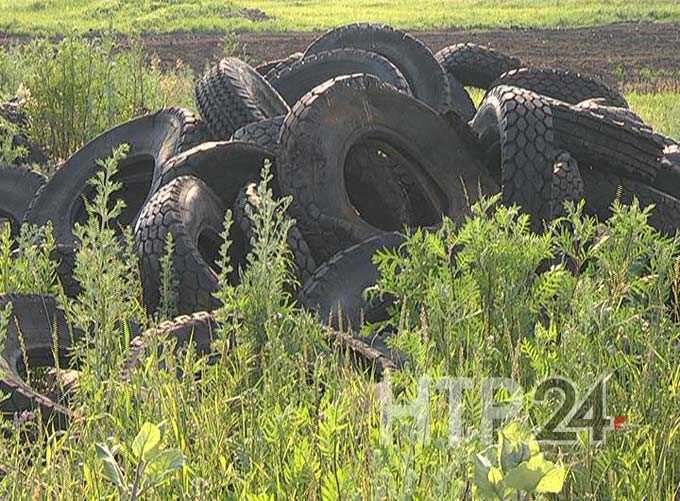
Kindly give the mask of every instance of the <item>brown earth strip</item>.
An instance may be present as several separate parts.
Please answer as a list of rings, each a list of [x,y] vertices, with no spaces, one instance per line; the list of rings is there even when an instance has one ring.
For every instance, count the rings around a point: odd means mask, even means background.
[[[444,30],[412,32],[434,51],[452,43],[473,42],[488,45],[521,58],[530,65],[563,68],[599,76],[609,81],[622,80],[645,85],[647,80],[662,81],[664,86],[680,89],[680,23],[622,23],[587,28],[557,29]],[[204,33],[175,33],[143,36],[143,42],[150,52],[156,54],[164,64],[173,64],[179,58],[197,70],[202,70],[208,62],[217,60],[222,55],[224,36]],[[296,51],[302,51],[319,33],[242,33],[237,35],[238,55],[245,56],[254,63],[282,57]],[[0,33],[0,46],[30,40],[30,36],[19,36]]]

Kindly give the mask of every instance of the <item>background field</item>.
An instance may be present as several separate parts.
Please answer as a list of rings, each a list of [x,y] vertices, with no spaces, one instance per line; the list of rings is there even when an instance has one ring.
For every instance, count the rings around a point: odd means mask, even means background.
[[[606,1],[584,0],[423,0],[416,3],[410,0],[352,0],[339,2],[326,0],[290,1],[236,1],[202,0],[167,1],[151,0],[0,0],[0,30],[13,33],[64,33],[74,29],[80,31],[114,29],[124,33],[143,31],[162,33],[175,31],[226,32],[234,29],[252,31],[317,30],[359,20],[379,21],[410,29],[424,29],[458,27],[466,28],[583,26],[628,21],[680,21],[680,3],[674,0],[610,0]]]

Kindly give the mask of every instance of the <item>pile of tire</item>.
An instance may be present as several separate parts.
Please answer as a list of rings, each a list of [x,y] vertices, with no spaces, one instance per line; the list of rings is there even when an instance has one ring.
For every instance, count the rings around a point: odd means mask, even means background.
[[[108,156],[116,145],[126,142],[131,148],[117,175],[125,207],[118,224],[134,228],[146,307],[153,313],[160,302],[161,264],[168,235],[173,236],[179,319],[141,334],[133,343],[125,377],[137,366],[150,336],[174,338],[178,347],[192,340],[200,353],[209,353],[215,321],[218,256],[226,211],[232,209],[235,223],[230,234],[234,282],[246,264],[253,230],[249,215],[259,204],[258,180],[264,164],[271,164],[273,195],[292,197],[288,212],[295,224],[287,235],[298,283],[297,300],[328,326],[337,342],[379,373],[398,366],[401,358],[385,346],[383,332],[366,339],[356,334],[364,322],[384,319],[389,299],[368,301],[361,293],[378,279],[373,259],[376,250],[401,246],[406,228],[436,228],[444,216],[459,224],[469,213],[470,205],[483,196],[500,193],[503,204],[515,204],[530,215],[535,230],[562,214],[565,202],[584,199],[586,212],[606,219],[615,198],[628,203],[636,196],[643,205],[656,204],[649,223],[664,233],[673,233],[680,223],[680,151],[678,143],[655,132],[629,109],[624,96],[595,78],[560,70],[525,67],[520,60],[482,46],[460,43],[434,53],[415,37],[385,25],[360,23],[339,27],[318,38],[302,53],[254,67],[234,57],[221,60],[196,82],[195,94],[200,116],[176,107],[139,117],[102,134],[69,158],[49,181],[26,168],[0,168],[0,212],[16,229],[22,221],[40,225],[51,221],[56,239],[60,279],[67,295],[78,295],[80,288],[70,275],[78,242],[72,226],[86,217],[84,200],[92,196],[88,181],[99,171],[97,160]],[[38,408],[69,418],[68,410],[21,382],[27,367],[55,363],[45,347],[59,346],[61,366],[68,365],[68,348],[74,336],[52,298],[6,295],[0,301],[14,301],[16,322],[32,333],[20,354],[18,341],[6,343],[0,387],[10,393],[5,413]],[[465,87],[475,87],[487,91],[477,110]],[[58,344],[52,340],[53,325],[57,325]]]

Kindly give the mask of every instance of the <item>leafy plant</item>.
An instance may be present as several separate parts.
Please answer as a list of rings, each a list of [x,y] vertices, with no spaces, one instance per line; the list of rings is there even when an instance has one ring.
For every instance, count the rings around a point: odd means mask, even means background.
[[[475,484],[479,492],[484,498],[501,500],[522,494],[547,493],[558,493],[562,490],[566,474],[566,469],[546,459],[540,451],[538,443],[530,434],[523,432],[518,423],[511,423],[499,432],[498,443],[475,456]]]
[[[103,476],[116,487],[121,497],[133,501],[141,498],[167,481],[169,476],[185,465],[185,458],[179,449],[166,448],[161,445],[161,431],[158,425],[147,422],[142,425],[139,432],[134,439],[129,449],[118,444],[111,447],[105,443],[96,443],[97,456],[103,465]],[[127,474],[116,458],[119,452],[123,453],[133,469]]]

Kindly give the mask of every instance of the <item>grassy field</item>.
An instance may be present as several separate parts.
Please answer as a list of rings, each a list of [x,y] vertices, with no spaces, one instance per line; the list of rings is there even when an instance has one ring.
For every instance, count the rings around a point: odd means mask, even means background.
[[[80,31],[113,29],[126,33],[142,31],[155,32],[171,32],[177,30],[223,32],[234,30],[272,31],[325,29],[355,20],[366,20],[386,22],[402,28],[417,29],[452,27],[475,28],[508,27],[553,27],[582,26],[627,21],[669,21],[680,20],[680,4],[674,0],[647,0],[641,1],[613,0],[424,0],[415,4],[408,0],[351,0],[340,2],[330,2],[325,0],[289,1],[192,0],[172,1],[129,0],[0,0],[0,30],[15,33],[64,33],[74,30]]]

